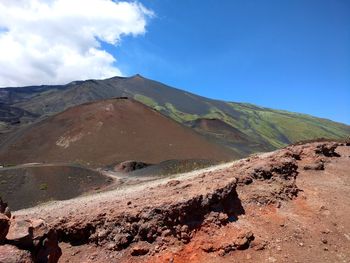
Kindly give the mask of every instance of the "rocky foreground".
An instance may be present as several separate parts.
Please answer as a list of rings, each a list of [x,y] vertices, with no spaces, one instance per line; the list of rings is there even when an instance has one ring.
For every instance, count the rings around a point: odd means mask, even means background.
[[[84,262],[285,262],[350,262],[350,145],[333,142],[315,142],[301,145],[290,146],[274,152],[258,155],[202,172],[185,174],[177,177],[120,189],[98,195],[49,204],[36,208],[18,211],[12,214],[6,208],[6,204],[2,203],[0,218],[0,262]]]

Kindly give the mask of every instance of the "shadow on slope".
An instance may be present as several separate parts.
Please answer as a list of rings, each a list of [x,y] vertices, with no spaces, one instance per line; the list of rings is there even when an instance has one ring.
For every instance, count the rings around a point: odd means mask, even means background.
[[[106,177],[95,171],[78,166],[66,165],[40,165],[40,166],[1,168],[0,171],[0,189],[1,197],[8,202],[12,210],[17,210],[30,207],[53,200],[64,200],[73,198],[90,191],[98,189],[111,183],[111,179]]]

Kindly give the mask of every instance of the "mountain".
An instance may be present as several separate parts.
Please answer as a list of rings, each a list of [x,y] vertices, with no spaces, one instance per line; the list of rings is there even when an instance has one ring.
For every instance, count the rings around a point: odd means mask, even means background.
[[[236,128],[219,119],[213,118],[198,118],[198,119],[184,123],[193,129],[207,138],[211,141],[220,145],[225,146],[232,149],[236,149],[240,153],[241,153],[245,156],[252,152],[255,152],[265,150],[268,151],[268,146],[264,149],[261,144],[253,144],[248,136]]]
[[[123,97],[82,104],[68,109],[58,114],[54,115],[22,129],[10,136],[0,148],[0,160],[6,164],[17,164],[35,162],[66,162],[77,163],[93,167],[99,167],[127,160],[135,160],[150,163],[156,163],[171,159],[197,159],[228,160],[238,156],[222,147],[208,141],[191,129],[180,124],[135,100]]]
[[[257,151],[269,151],[297,141],[319,138],[329,138],[336,139],[345,137],[350,134],[350,126],[325,119],[318,118],[308,115],[266,108],[244,103],[228,102],[206,98],[185,91],[170,87],[159,82],[147,79],[139,75],[131,77],[118,77],[102,80],[96,80],[76,81],[62,86],[36,86],[17,88],[8,88],[0,89],[0,102],[9,106],[19,108],[43,118],[62,111],[70,107],[93,101],[115,97],[125,96],[133,98],[181,123],[191,127],[194,121],[201,119],[216,119],[223,122],[241,135],[237,143],[234,138],[230,136],[226,139],[197,127],[195,130],[210,139],[245,155]],[[242,144],[240,141],[244,137]]]

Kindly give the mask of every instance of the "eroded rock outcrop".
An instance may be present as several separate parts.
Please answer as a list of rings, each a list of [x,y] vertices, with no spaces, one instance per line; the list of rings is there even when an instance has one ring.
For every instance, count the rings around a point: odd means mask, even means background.
[[[325,143],[323,144],[317,145],[315,151],[316,154],[323,155],[327,157],[337,157],[341,156],[334,150],[340,145],[337,143]]]
[[[251,156],[224,168],[200,173],[194,176],[188,176],[169,179],[157,184],[141,188],[139,192],[129,192],[121,197],[117,195],[95,202],[92,198],[78,208],[85,207],[73,214],[71,209],[64,209],[65,213],[53,217],[34,220],[30,219],[21,223],[24,228],[20,231],[19,223],[23,218],[14,219],[7,242],[13,245],[27,244],[22,248],[32,252],[33,259],[39,259],[43,262],[56,262],[62,253],[57,241],[73,244],[71,247],[89,246],[100,250],[114,258],[126,256],[138,260],[166,251],[173,246],[193,247],[208,255],[224,256],[236,250],[248,249],[256,243],[265,244],[270,241],[257,233],[253,225],[239,224],[244,221],[246,210],[253,208],[270,213],[288,204],[290,200],[302,195],[296,181],[299,174],[305,173],[317,175],[314,171],[321,171],[327,168],[327,163],[338,156],[337,144],[321,142],[290,146],[273,153]],[[13,233],[12,229],[18,229],[17,238]],[[255,244],[255,249],[259,251],[260,247]],[[23,240],[30,241],[26,244]],[[285,227],[284,223],[279,226]]]
[[[1,211],[5,212],[0,214],[0,262],[3,263],[22,262],[20,263],[40,262],[57,263],[62,253],[58,243],[58,236],[56,231],[48,226],[44,220],[40,219],[34,219],[34,220],[8,217],[9,213],[9,207],[0,199]]]
[[[143,242],[153,243],[159,238],[171,236],[185,243],[189,242],[192,236],[193,230],[201,226],[207,215],[215,211],[220,211],[221,214],[219,222],[224,223],[230,215],[236,215],[241,213],[241,208],[237,209],[238,198],[235,190],[237,180],[234,178],[223,187],[218,189],[205,195],[197,195],[183,201],[175,203],[165,204],[159,207],[146,207],[142,209],[135,214],[130,214],[124,213],[116,217],[112,220],[103,215],[92,224],[78,224],[68,226],[64,224],[61,227],[57,226],[63,239],[72,242],[92,242],[102,246],[108,246],[109,249],[116,250],[120,250],[126,248],[132,243]]]

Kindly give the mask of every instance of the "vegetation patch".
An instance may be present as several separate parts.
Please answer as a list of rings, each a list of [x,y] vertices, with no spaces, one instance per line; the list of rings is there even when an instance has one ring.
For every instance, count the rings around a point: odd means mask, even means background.
[[[48,188],[48,187],[47,183],[43,183],[39,185],[39,189],[42,190],[47,190]]]
[[[170,117],[177,121],[182,123],[183,122],[192,121],[198,119],[200,116],[196,114],[191,114],[180,111],[172,104],[167,102],[168,103],[165,103],[166,110]]]
[[[139,94],[135,94],[134,97],[134,99],[154,109],[158,111],[160,111],[165,108],[161,106],[156,102],[156,101],[149,97]]]

